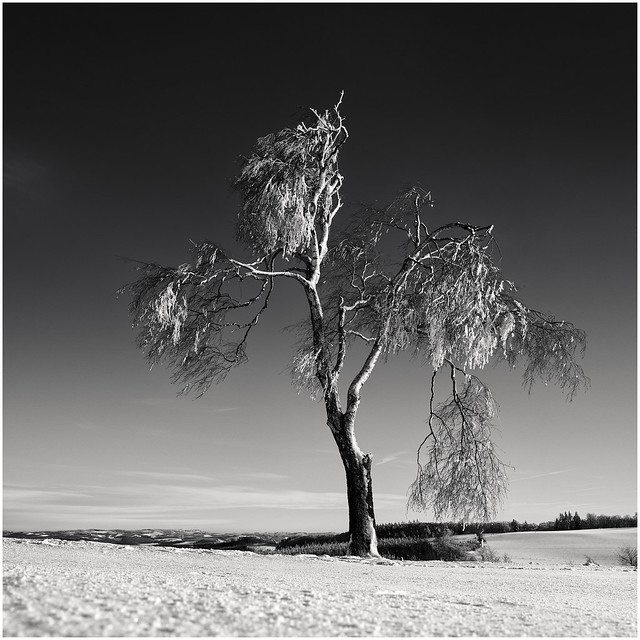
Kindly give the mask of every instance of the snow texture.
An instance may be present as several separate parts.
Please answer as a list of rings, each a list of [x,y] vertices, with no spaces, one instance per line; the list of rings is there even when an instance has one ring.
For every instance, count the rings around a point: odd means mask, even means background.
[[[306,556],[257,555],[251,552],[183,549],[53,540],[4,539],[4,636],[413,636],[637,636],[637,573],[630,568],[469,563],[418,562]]]

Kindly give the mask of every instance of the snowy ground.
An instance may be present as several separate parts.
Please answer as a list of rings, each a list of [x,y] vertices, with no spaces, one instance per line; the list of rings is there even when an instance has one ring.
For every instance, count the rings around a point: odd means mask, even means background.
[[[4,539],[4,636],[551,636],[637,636],[636,571],[619,567],[600,567],[471,563],[399,562],[303,556],[258,555],[246,552],[110,545],[105,543]]]

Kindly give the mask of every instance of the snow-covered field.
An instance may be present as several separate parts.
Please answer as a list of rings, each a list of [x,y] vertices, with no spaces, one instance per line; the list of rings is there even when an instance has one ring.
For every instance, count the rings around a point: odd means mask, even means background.
[[[590,530],[525,532],[486,535],[487,542],[496,553],[509,555],[513,561],[526,564],[530,562],[550,564],[584,564],[587,556],[600,566],[620,566],[617,554],[621,547],[637,547],[637,528],[621,528],[619,529],[594,529]]]
[[[302,556],[259,555],[245,552],[114,545],[105,543],[46,540],[4,539],[4,636],[529,636],[637,636],[637,574],[631,568],[575,565],[414,562]]]

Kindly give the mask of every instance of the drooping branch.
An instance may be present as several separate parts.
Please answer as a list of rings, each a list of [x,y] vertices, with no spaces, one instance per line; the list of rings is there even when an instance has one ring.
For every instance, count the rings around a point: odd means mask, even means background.
[[[555,382],[565,393],[568,399],[572,400],[577,392],[589,387],[590,381],[577,361],[577,354],[583,355],[586,348],[586,333],[569,322],[557,320],[553,317],[528,308],[514,298],[505,300],[511,307],[511,312],[506,312],[502,320],[503,331],[507,332],[507,327],[514,325],[503,342],[503,357],[513,368],[522,360],[525,364],[523,376],[523,384],[530,392],[536,380],[540,380],[545,384]]]
[[[317,400],[322,398],[324,390],[322,378],[318,376],[318,368],[321,355],[320,349],[315,346],[311,324],[306,318],[286,328],[286,329],[295,333],[297,337],[296,344],[289,368],[292,384],[298,392],[307,392],[312,399]]]
[[[450,369],[451,397],[434,411],[433,404],[435,391],[432,378],[429,423],[430,432],[418,449],[418,469],[416,478],[410,488],[408,507],[414,510],[432,509],[437,520],[448,516],[465,521],[477,520],[486,521],[493,517],[506,494],[507,482],[505,466],[497,456],[492,438],[492,421],[498,411],[495,402],[488,388],[476,377],[466,373],[451,363],[446,362]],[[456,378],[457,371],[464,375],[464,387],[459,391]],[[423,447],[428,441],[429,445],[423,460],[421,454]]]
[[[186,393],[194,389],[201,396],[213,382],[221,381],[231,369],[246,361],[246,343],[251,331],[267,308],[274,283],[273,257],[264,259],[262,271],[250,265],[242,266],[225,256],[221,249],[210,243],[196,245],[196,262],[175,268],[139,262],[138,270],[144,274],[136,281],[122,288],[119,293],[129,293],[132,297],[130,309],[134,327],[139,329],[137,344],[152,365],[162,362],[167,363],[173,371],[172,381],[184,385],[179,393]],[[254,284],[252,293],[240,292],[240,283],[247,280]]]

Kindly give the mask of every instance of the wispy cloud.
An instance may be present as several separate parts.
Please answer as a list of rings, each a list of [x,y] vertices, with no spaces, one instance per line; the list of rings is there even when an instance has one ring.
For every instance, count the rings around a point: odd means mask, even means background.
[[[185,406],[184,399],[181,399],[176,396],[171,396],[156,397],[148,396],[136,398],[130,401],[134,404],[152,407],[164,408],[167,407],[178,407],[182,408]],[[210,413],[225,413],[237,411],[237,407],[228,406],[214,407],[207,405],[206,411]],[[192,402],[190,406],[194,406]]]
[[[409,452],[405,451],[399,451],[387,455],[383,457],[380,461],[376,462],[374,466],[378,466],[394,462],[403,458]]]
[[[597,494],[601,494],[606,492],[606,488],[601,485],[591,485],[593,486],[576,487],[572,487],[570,490],[571,494],[579,494],[577,493],[586,494],[590,494],[588,493]]]
[[[176,404],[176,397],[164,396],[162,397],[145,397],[135,398],[131,400],[132,404],[156,407],[165,407]]]
[[[101,429],[97,425],[85,422],[77,422],[79,423],[75,423],[75,426],[80,429],[86,431],[90,431],[95,432],[100,430]]]
[[[535,479],[552,476],[568,473],[572,470],[570,469],[566,470],[560,470],[535,474],[517,478],[512,479],[512,482],[516,482]]]
[[[287,479],[286,475],[271,472],[251,471],[228,472],[212,474],[201,474],[176,470],[151,471],[133,470],[134,471],[120,471],[118,475],[142,481],[146,481],[155,484],[190,483],[204,483],[208,484],[244,480],[278,480]]]
[[[47,488],[33,487],[21,485],[4,485],[3,490],[3,500],[5,507],[12,504],[16,505],[24,503],[40,504],[45,503],[56,504],[62,501],[72,501],[77,499],[86,497],[87,493],[70,488]]]
[[[315,454],[323,455],[336,456],[337,454],[337,449],[335,448],[317,448],[313,450],[314,455]]]
[[[529,510],[534,509],[545,508],[546,511],[551,514],[557,514],[558,511],[565,511],[569,506],[572,510],[576,507],[582,507],[589,503],[575,503],[567,504],[567,500],[545,501],[526,501],[516,501],[510,502],[509,507],[515,509],[525,508]]]
[[[106,504],[75,504],[70,501],[63,503],[51,501],[56,492],[50,492],[45,501],[43,494],[37,497],[32,492],[30,500],[26,493],[22,493],[19,500],[13,501],[12,496],[5,500],[4,511],[4,522],[20,523],[9,525],[13,529],[43,529],[42,522],[47,522],[46,529],[101,528],[138,528],[147,527],[178,528],[195,527],[209,529],[216,526],[223,526],[232,521],[221,513],[219,517],[215,516],[212,511],[202,506],[166,503],[132,504],[113,500]]]
[[[3,181],[5,189],[16,189],[26,193],[33,191],[34,184],[38,182],[45,172],[44,165],[30,158],[17,158],[8,153],[4,160],[3,173]]]
[[[213,477],[201,474],[163,471],[159,472],[151,471],[122,471],[119,475],[145,480],[149,482],[158,483],[181,482],[191,483],[192,482],[205,482],[210,483],[216,481]]]
[[[233,476],[238,477],[250,479],[269,480],[280,480],[288,478],[286,475],[276,473],[268,472],[239,472],[236,474],[232,474]]]
[[[80,489],[65,487],[56,488],[15,486],[5,488],[4,515],[14,522],[37,513],[40,518],[64,520],[73,524],[81,521],[86,524],[75,526],[115,526],[119,522],[150,522],[152,527],[163,522],[192,522],[196,519],[210,521],[224,521],[224,511],[250,510],[254,512],[258,510],[346,510],[346,497],[344,492],[320,492],[292,489],[270,490],[266,488],[232,484],[207,486],[176,484],[155,481],[155,476],[143,476],[150,482],[116,486],[87,486]],[[382,493],[375,496],[378,507],[397,507],[404,504],[406,496]]]

